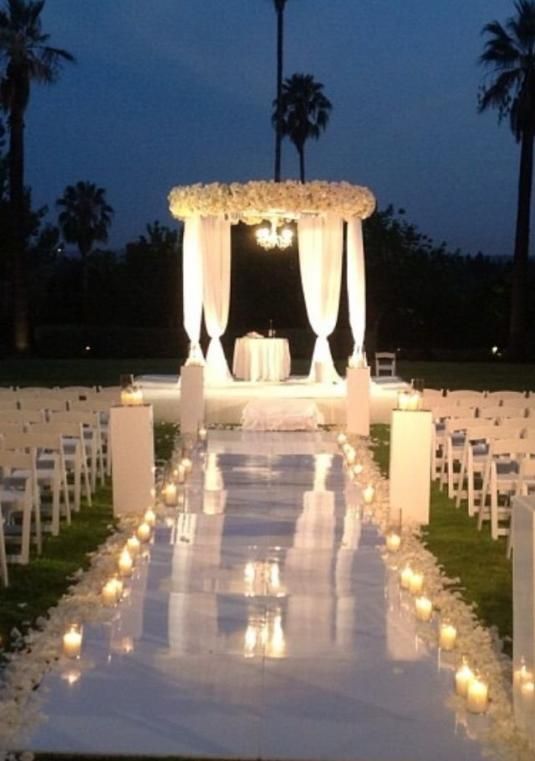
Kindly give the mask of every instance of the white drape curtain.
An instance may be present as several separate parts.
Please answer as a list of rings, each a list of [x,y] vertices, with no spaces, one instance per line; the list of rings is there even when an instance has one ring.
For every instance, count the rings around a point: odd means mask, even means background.
[[[183,244],[183,305],[184,327],[190,342],[189,353],[187,362],[203,362],[203,356],[200,341],[203,295],[203,279],[201,249],[201,219],[198,215],[185,220]]]
[[[347,224],[347,283],[349,314],[349,318],[354,344],[353,353],[350,362],[353,366],[362,366],[366,364],[364,352],[365,320],[366,311],[365,288],[365,268],[362,223],[360,218],[352,218]]]
[[[231,245],[231,226],[229,221],[220,216],[202,217],[201,224],[202,231],[201,240],[203,278],[203,298],[205,322],[210,341],[206,357],[207,366],[206,371],[207,382],[215,384],[229,382],[232,378],[220,339],[227,327],[230,301]]]
[[[298,220],[298,237],[300,272],[309,323],[317,336],[312,359],[309,379],[325,382],[332,382],[340,379],[335,369],[328,340],[335,327],[338,314],[341,282],[343,235],[343,222],[341,218],[331,213],[323,216],[303,217]]]

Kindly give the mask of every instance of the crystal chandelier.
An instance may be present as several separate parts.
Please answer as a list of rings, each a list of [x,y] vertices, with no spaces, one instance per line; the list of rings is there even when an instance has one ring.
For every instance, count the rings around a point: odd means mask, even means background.
[[[265,225],[256,230],[256,239],[258,244],[266,250],[270,250],[274,248],[285,249],[291,245],[293,240],[293,231],[289,226],[279,227],[274,219],[272,219],[269,226]]]

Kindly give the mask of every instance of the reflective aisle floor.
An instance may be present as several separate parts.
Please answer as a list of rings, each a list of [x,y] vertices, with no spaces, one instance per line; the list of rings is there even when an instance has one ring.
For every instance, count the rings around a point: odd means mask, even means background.
[[[439,668],[436,652],[428,652],[416,633],[413,614],[405,607],[396,583],[388,578],[380,553],[381,538],[373,525],[361,521],[352,487],[347,485],[332,434],[247,434],[229,430],[210,434],[204,486],[198,469],[188,489],[187,512],[169,511],[166,523],[158,526],[149,561],[137,571],[129,599],[122,603],[113,624],[90,627],[84,634],[84,656],[79,664],[65,663],[48,674],[40,688],[44,721],[23,741],[26,749],[63,752],[169,755],[224,758],[389,761],[481,760],[481,748],[468,736],[446,704],[454,680],[451,669]]]

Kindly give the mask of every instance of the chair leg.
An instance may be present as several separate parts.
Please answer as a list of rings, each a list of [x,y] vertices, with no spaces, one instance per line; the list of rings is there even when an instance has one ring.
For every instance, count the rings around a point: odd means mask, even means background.
[[[4,520],[0,511],[0,573],[2,577],[2,581],[5,588],[9,586],[9,579],[7,563],[7,556],[5,543],[4,530],[3,528],[4,524]]]
[[[498,537],[498,493],[496,480],[491,474],[491,483],[490,487],[491,495],[490,516],[491,520],[491,536],[495,541]]]
[[[28,500],[26,494],[23,499],[22,533],[21,540],[20,562],[25,565],[29,563],[30,555],[31,532],[32,514],[32,505],[30,500]]]

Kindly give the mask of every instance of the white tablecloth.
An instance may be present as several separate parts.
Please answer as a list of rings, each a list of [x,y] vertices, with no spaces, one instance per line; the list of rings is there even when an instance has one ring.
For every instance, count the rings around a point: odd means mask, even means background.
[[[253,381],[282,381],[290,376],[290,356],[288,340],[283,338],[253,338],[243,337],[236,340],[234,348],[233,365],[234,376],[239,379]]]

